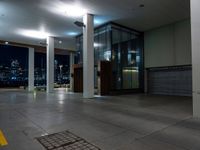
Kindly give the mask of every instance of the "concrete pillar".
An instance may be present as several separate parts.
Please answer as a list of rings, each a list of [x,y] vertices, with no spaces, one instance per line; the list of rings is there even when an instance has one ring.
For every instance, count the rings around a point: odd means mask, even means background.
[[[52,37],[48,37],[47,40],[47,75],[46,73],[47,77],[47,93],[49,93],[53,92],[54,88],[54,38]]]
[[[199,8],[200,4],[200,0],[190,0],[191,4],[191,27],[192,51],[192,64],[193,88],[193,113],[194,117],[200,117],[200,14],[200,10]]]
[[[70,91],[71,91],[75,90],[73,88],[73,77],[71,75],[73,74],[73,70],[74,58],[74,53],[70,53]]]
[[[85,14],[83,18],[83,22],[85,26],[84,28],[83,26],[83,97],[86,98],[93,98],[94,96],[94,23],[93,25],[94,16],[90,14]]]
[[[29,59],[28,70],[28,91],[33,91],[34,89],[34,48],[29,48],[29,54],[28,61]]]

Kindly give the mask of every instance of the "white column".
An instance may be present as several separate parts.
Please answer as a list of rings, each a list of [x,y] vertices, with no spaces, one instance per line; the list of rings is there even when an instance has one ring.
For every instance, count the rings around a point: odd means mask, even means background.
[[[47,93],[49,93],[53,92],[54,88],[54,38],[52,37],[48,37],[47,40]]]
[[[93,22],[94,18],[93,15],[89,14],[86,14],[83,18],[83,22],[85,26],[84,28],[83,26],[83,97],[86,98],[93,98],[94,96],[94,26]]]
[[[29,59],[28,72],[28,91],[33,91],[34,89],[34,48],[29,48],[29,54],[28,61]]]
[[[74,58],[74,53],[70,53],[70,91],[73,91],[73,77],[71,75],[73,74],[73,70]]]
[[[193,113],[194,117],[200,117],[200,10],[199,8],[200,4],[200,0],[191,0],[191,32],[192,38],[191,36],[192,42],[192,65],[193,83]]]

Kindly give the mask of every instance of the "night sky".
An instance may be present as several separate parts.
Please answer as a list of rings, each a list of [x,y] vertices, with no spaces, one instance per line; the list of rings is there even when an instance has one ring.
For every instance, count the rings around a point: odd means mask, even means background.
[[[0,65],[5,65],[6,67],[10,67],[10,65],[12,61],[12,60],[16,60],[16,58],[19,62],[21,67],[23,68],[27,68],[28,60],[28,48],[17,47],[8,45],[0,45]]]
[[[46,67],[46,54],[44,53],[35,53],[35,67],[44,68]],[[67,66],[65,65],[69,66],[70,61],[69,63],[69,55],[57,55],[56,53],[55,57],[55,61],[56,60],[58,61],[58,65],[60,65]]]

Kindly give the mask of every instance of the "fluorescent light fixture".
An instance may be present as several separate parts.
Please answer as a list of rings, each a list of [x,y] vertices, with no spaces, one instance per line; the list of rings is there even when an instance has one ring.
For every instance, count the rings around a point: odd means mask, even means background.
[[[82,7],[70,5],[66,5],[68,6],[65,6],[65,12],[68,16],[75,17],[80,17],[86,14],[87,12],[87,10],[82,8]]]
[[[76,32],[67,32],[66,35],[71,36],[75,36],[79,34]]]
[[[47,33],[42,31],[28,30],[19,30],[18,33],[24,36],[25,36],[33,38],[41,39],[45,39],[50,35]]]

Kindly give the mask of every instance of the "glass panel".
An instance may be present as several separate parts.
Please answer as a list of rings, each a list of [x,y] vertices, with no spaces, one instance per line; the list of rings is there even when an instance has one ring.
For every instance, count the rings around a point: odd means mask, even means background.
[[[55,69],[54,82],[61,86],[64,86],[65,84],[69,84],[70,76],[69,61],[69,55],[55,55],[55,67],[54,67]]]
[[[99,60],[103,60],[112,61],[112,81],[113,79],[112,86],[113,90],[128,89],[134,89],[143,88],[143,56],[142,58],[143,52],[143,38],[141,33],[135,31],[127,28],[116,25],[111,23],[111,24],[95,29],[94,44],[94,48],[95,68],[97,65]],[[77,38],[77,53],[78,63],[82,62],[82,53],[83,49],[82,48],[83,44],[82,35]],[[95,71],[95,88],[97,85],[97,79],[96,77],[97,71]]]
[[[0,57],[0,87],[14,87],[27,86],[28,84],[28,50],[27,48],[11,46],[9,45],[0,45],[1,54]]]
[[[69,84],[70,77],[70,73],[69,64],[70,60],[69,55],[57,55],[56,53],[54,63],[54,82],[60,87],[65,87],[66,84]],[[36,52],[35,55],[35,86],[45,86],[46,84],[46,53],[40,53]]]
[[[44,53],[37,53],[36,51],[35,56],[35,74],[34,72],[35,76],[35,86],[45,86],[46,84],[46,54]]]
[[[112,30],[112,35],[113,43],[112,47],[113,47],[112,51],[113,71],[113,83],[115,83],[113,87],[116,89],[135,89],[140,88],[140,78],[139,69],[140,67],[141,71],[143,70],[141,67],[143,67],[141,64],[141,58],[140,60],[141,55],[140,51],[142,51],[142,46],[140,43],[141,39],[137,38],[138,34],[139,33],[136,34],[130,30],[119,27],[114,26]]]

